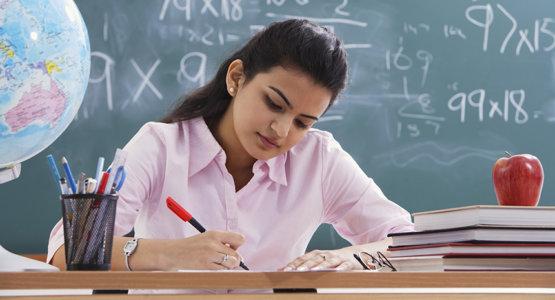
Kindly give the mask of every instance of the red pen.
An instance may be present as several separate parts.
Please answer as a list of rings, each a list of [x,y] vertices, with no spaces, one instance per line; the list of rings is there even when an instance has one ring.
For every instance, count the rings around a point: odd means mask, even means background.
[[[104,194],[105,189],[107,184],[108,179],[110,174],[107,172],[102,172],[102,175],[101,180],[98,187],[97,194]]]
[[[200,232],[202,233],[206,231],[206,230],[189,212],[175,201],[172,197],[168,196],[166,200],[167,207],[173,212],[180,218],[184,221],[188,222]],[[247,266],[242,262],[240,262],[240,266],[245,270],[249,270]]]

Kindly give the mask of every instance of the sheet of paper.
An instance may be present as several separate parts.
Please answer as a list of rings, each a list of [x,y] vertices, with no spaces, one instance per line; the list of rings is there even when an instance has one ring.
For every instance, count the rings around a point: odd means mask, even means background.
[[[0,272],[9,272],[32,271],[59,271],[58,268],[49,264],[15,254],[8,251],[1,246],[0,247]]]

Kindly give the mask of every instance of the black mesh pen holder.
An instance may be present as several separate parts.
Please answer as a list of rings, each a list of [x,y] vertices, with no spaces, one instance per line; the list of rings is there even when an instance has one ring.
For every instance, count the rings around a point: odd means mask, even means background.
[[[110,195],[86,194],[69,194],[61,196],[66,260],[67,270],[110,270],[111,266],[111,256],[116,209],[118,196],[114,194]]]

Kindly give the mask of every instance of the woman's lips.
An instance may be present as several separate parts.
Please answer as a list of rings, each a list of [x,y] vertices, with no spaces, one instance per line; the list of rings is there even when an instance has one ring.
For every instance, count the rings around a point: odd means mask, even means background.
[[[268,148],[277,148],[278,146],[277,144],[268,138],[267,138],[259,133],[257,133],[258,136],[263,145],[267,147]]]

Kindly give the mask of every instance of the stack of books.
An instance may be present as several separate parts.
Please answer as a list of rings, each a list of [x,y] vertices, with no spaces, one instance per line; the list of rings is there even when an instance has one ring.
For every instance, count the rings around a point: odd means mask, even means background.
[[[390,234],[393,243],[388,249],[389,253],[388,257],[392,265],[399,271],[555,271],[555,207],[494,206],[488,204],[417,213],[413,214],[416,232]]]

